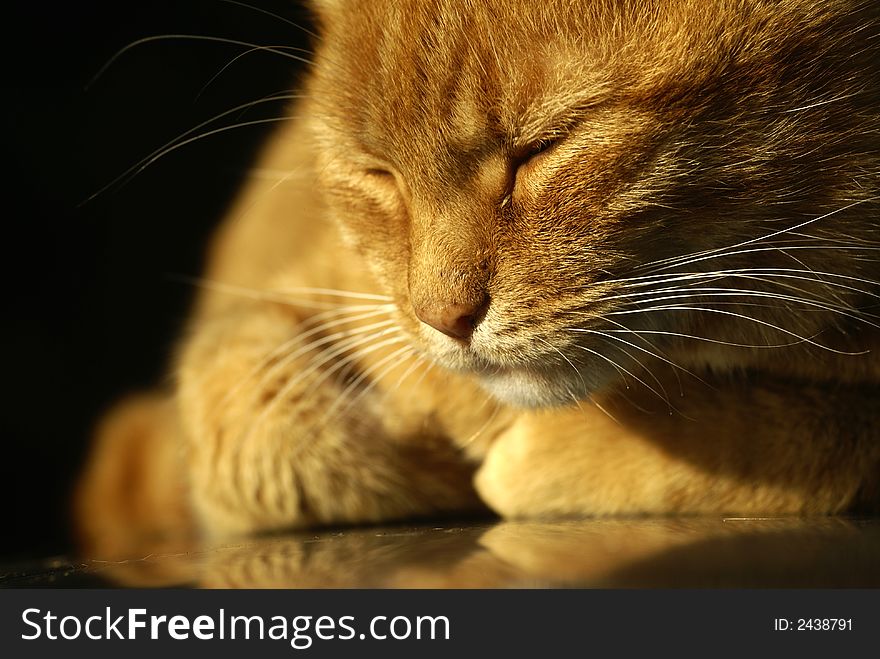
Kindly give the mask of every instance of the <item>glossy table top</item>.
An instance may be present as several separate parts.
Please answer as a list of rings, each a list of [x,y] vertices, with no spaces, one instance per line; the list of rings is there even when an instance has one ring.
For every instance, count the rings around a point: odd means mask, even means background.
[[[102,586],[240,588],[500,588],[595,587],[677,588],[732,587],[880,587],[880,519],[805,518],[647,518],[536,522],[496,522],[438,523],[416,526],[351,528],[244,539],[205,546],[167,543],[120,561],[62,558],[0,567],[0,587],[98,587]]]

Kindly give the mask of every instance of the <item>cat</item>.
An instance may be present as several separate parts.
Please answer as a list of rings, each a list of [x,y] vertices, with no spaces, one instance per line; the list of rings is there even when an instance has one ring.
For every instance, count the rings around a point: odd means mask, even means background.
[[[484,0],[311,0],[319,34],[301,96],[261,157],[260,167],[279,175],[247,183],[211,245],[201,292],[173,362],[174,389],[124,401],[102,424],[76,496],[76,515],[87,552],[121,553],[137,538],[197,532],[211,537],[327,525],[371,523],[491,510],[506,518],[664,514],[831,514],[880,508],[880,371],[878,321],[880,222],[880,6],[858,0]]]

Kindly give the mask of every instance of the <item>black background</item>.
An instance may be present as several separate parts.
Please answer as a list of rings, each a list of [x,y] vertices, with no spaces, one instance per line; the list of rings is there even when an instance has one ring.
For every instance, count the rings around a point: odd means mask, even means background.
[[[29,2],[15,1],[0,8],[3,53],[0,63],[2,171],[0,304],[2,308],[3,386],[0,432],[0,506],[6,518],[0,525],[0,559],[16,560],[62,552],[70,548],[67,520],[70,488],[83,459],[92,426],[101,412],[122,395],[158,383],[193,294],[192,288],[173,279],[175,275],[198,275],[207,235],[221,216],[272,125],[234,130],[198,141],[167,155],[124,185],[113,187],[85,205],[79,204],[150,152],[225,109],[291,88],[301,70],[294,61],[262,51],[239,58],[203,91],[205,84],[244,49],[230,45],[182,40],[152,42],[127,51],[85,92],[84,86],[119,49],[140,38],[160,34],[212,35],[260,44],[309,47],[309,36],[283,21],[222,0]],[[255,5],[308,27],[309,14],[292,0],[254,0]],[[225,118],[215,126],[281,115],[284,107],[278,104]]]

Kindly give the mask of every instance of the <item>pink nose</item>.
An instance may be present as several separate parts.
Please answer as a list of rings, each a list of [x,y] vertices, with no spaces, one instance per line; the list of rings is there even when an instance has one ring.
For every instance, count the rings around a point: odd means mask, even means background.
[[[418,319],[437,330],[453,338],[463,341],[469,340],[487,305],[488,299],[476,304],[465,304],[453,303],[434,305],[422,307],[416,306],[414,310]]]

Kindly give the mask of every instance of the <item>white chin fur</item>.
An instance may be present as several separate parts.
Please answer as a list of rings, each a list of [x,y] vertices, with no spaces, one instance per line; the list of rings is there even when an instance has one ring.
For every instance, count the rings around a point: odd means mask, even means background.
[[[585,377],[581,378],[572,373],[572,375],[551,373],[545,374],[531,372],[523,370],[511,370],[497,373],[482,375],[480,379],[481,386],[497,399],[513,406],[525,408],[555,407],[569,405],[587,397],[595,388],[596,383]]]

